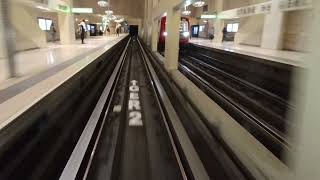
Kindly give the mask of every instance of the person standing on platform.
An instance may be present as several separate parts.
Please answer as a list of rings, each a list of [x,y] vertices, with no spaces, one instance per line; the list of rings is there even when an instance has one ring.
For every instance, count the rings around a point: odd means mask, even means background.
[[[84,44],[85,44],[84,40],[86,32],[86,24],[84,18],[80,24],[80,31],[81,43]]]
[[[108,26],[107,29],[108,35],[110,35],[110,28]]]
[[[222,31],[223,35],[222,42],[226,41],[227,29],[227,28],[225,25]]]
[[[118,23],[117,22],[116,29],[117,36],[119,36],[120,32],[121,25],[122,24]]]
[[[53,21],[50,27],[50,31],[52,36],[52,42],[55,42],[55,38],[56,30],[54,26],[54,25]]]

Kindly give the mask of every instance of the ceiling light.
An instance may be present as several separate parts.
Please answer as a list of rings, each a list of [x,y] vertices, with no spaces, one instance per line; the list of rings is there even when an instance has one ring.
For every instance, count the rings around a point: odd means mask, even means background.
[[[100,0],[96,3],[101,7],[107,7],[109,4],[108,0]]]
[[[182,15],[183,15],[187,16],[191,14],[191,11],[189,10],[184,10],[183,12],[182,10]]]
[[[43,10],[50,11],[50,9],[46,7],[42,6],[36,6],[36,8]]]
[[[217,18],[217,15],[215,15],[203,14],[202,16],[201,14],[201,19],[213,19]]]
[[[205,5],[205,2],[200,0],[201,1],[197,1],[193,3],[193,6],[196,7],[201,7]]]
[[[114,14],[113,13],[113,11],[111,10],[107,10],[104,12],[108,15]]]
[[[93,9],[91,8],[72,8],[72,12],[75,13],[93,13]]]

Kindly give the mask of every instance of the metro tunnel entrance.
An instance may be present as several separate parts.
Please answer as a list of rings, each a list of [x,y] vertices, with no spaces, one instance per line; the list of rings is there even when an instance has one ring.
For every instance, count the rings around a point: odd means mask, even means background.
[[[130,25],[129,30],[130,28],[130,34],[131,36],[135,36],[138,35],[139,27],[138,25]]]

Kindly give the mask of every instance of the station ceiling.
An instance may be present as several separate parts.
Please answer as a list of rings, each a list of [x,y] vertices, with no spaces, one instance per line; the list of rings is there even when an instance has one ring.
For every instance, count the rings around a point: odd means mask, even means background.
[[[113,10],[114,14],[117,15],[122,15],[134,17],[139,18],[143,18],[144,14],[144,4],[145,0],[109,0],[110,6],[110,10]],[[105,11],[109,9],[107,8],[99,7],[97,3],[98,0],[74,0],[74,7],[79,6],[77,7],[88,8],[93,8],[95,14],[105,14]]]

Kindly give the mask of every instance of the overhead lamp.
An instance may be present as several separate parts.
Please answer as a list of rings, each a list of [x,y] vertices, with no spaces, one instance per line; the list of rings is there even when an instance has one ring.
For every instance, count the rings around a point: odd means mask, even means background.
[[[205,1],[200,1],[202,0],[198,1],[197,1],[193,3],[193,6],[196,7],[203,7],[205,5]]]
[[[201,19],[213,19],[217,18],[217,15],[213,15],[203,14],[202,16],[201,14]]]
[[[107,7],[109,4],[108,0],[100,0],[96,3],[101,7]]]
[[[72,12],[75,13],[93,13],[93,9],[91,8],[72,8]]]
[[[106,9],[105,14],[110,15],[114,14],[113,13],[113,11],[111,10],[107,10]]]
[[[188,8],[186,6],[185,8],[182,12],[182,15],[189,16],[191,13],[191,11],[186,9]]]
[[[36,6],[36,8],[47,11],[49,11],[51,10],[47,7],[41,6]]]

